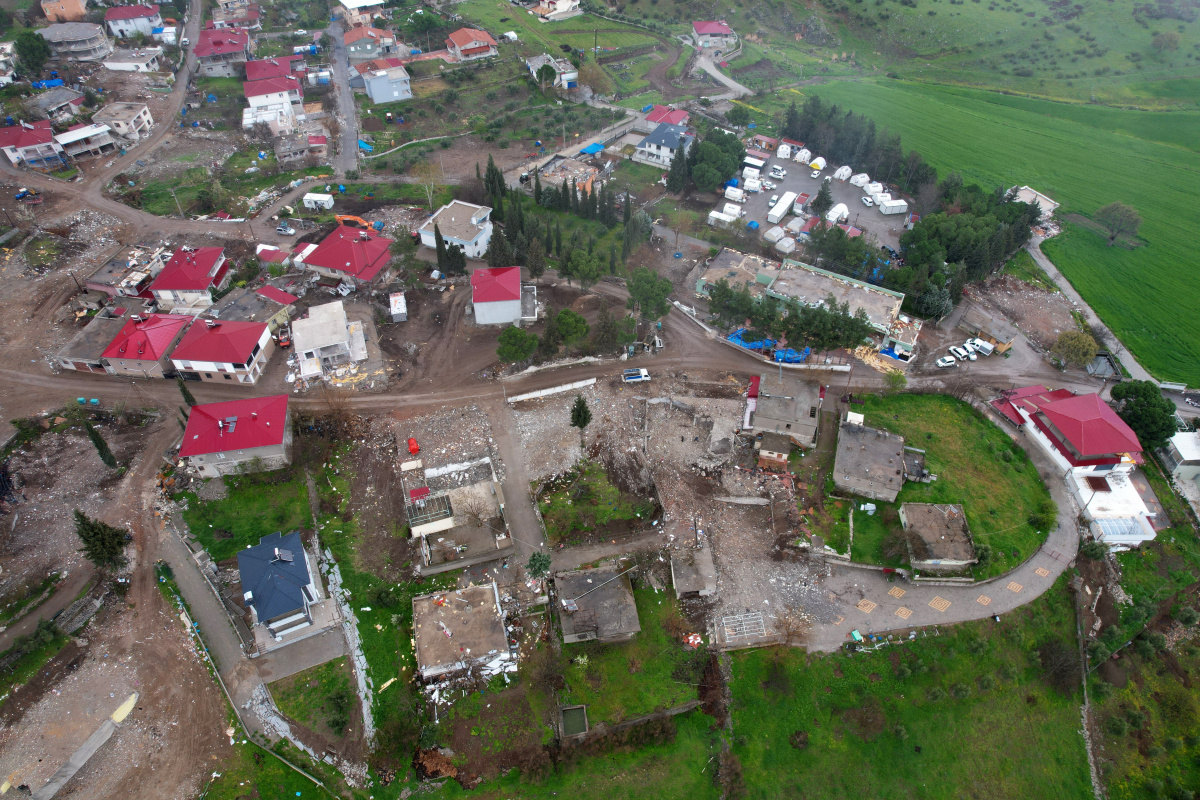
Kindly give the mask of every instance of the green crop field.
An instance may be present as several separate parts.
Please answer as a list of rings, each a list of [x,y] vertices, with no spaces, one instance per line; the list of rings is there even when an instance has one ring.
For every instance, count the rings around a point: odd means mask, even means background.
[[[1061,202],[1058,217],[1074,212],[1089,215],[1106,203],[1119,200],[1137,208],[1144,220],[1138,249],[1109,248],[1102,237],[1068,222],[1061,236],[1046,243],[1042,249],[1138,359],[1156,378],[1200,384],[1200,298],[1186,266],[1195,262],[1195,242],[1200,226],[1190,208],[1190,191],[1200,177],[1200,136],[1187,136],[1188,129],[1200,131],[1200,114],[1192,112],[1157,113],[1080,107],[959,88],[927,86],[895,81],[832,82],[814,88],[824,99],[865,114],[902,135],[905,148],[918,150],[944,175],[953,170],[986,187],[1028,184]],[[753,102],[769,111],[803,97],[790,91]]]
[[[559,23],[543,24],[523,9],[497,0],[468,0],[455,6],[455,11],[469,21],[477,24],[495,35],[508,31],[516,32],[526,51],[538,52],[537,44],[557,55],[563,55],[557,45],[566,44],[577,49],[590,49],[594,43],[601,48],[612,49],[651,43],[657,38],[648,31],[629,25],[585,14]]]

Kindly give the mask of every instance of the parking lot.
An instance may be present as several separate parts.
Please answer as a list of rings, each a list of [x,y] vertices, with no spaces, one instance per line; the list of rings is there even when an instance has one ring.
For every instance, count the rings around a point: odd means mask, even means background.
[[[785,192],[807,193],[811,198],[817,196],[822,178],[832,175],[838,165],[832,165],[823,170],[820,177],[814,179],[810,177],[812,170],[806,165],[771,157],[767,168],[778,165],[787,171],[786,177],[779,181],[764,175],[765,179],[776,184],[776,189],[748,195],[745,203],[741,204],[746,216],[739,222],[743,226],[754,220],[759,221],[761,233],[774,226],[767,222],[767,214],[770,209],[769,200],[772,195],[782,196]],[[865,195],[861,188],[846,182],[834,180],[830,185],[835,204],[844,202],[849,210],[849,223],[874,236],[880,245],[887,244],[899,250],[899,238],[903,230],[904,213],[884,217],[877,208],[864,206],[860,199]],[[718,211],[729,201],[722,199],[717,206]],[[780,224],[784,224],[791,219],[790,215],[785,217]]]

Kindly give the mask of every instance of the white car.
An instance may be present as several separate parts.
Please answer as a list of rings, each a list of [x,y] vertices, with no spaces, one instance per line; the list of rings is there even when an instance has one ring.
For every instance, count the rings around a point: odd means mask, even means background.
[[[957,362],[953,356],[946,356],[938,359],[935,365],[939,368],[952,368],[957,366]]]
[[[811,173],[810,178],[815,179],[819,177],[821,173],[820,170],[815,170]]]
[[[772,191],[776,189],[777,185],[773,182],[768,180],[769,181],[762,181],[761,183],[762,187],[768,191]]]
[[[967,352],[961,348],[956,346],[951,346],[948,348],[950,353],[960,361],[964,361],[967,360],[968,356]]]
[[[873,207],[873,201],[870,197],[864,196],[860,199],[864,206],[869,207]]]
[[[787,173],[784,169],[777,167],[772,167],[770,171],[770,176],[777,179],[781,179],[785,177]]]
[[[308,31],[304,29],[299,29],[294,32],[296,34],[294,35],[304,36],[308,35]]]
[[[772,195],[769,201],[769,205],[772,207],[776,205],[778,201],[779,197],[778,195]]]
[[[966,353],[967,358],[971,361],[976,361],[977,357],[975,349],[970,339],[959,348]]]

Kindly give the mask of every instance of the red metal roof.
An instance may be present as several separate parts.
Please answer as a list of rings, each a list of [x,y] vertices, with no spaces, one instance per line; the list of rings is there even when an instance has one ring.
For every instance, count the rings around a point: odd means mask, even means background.
[[[287,253],[276,247],[262,246],[257,252],[257,256],[260,261],[271,263],[283,263],[288,257]]]
[[[308,143],[310,146],[317,145],[327,145],[327,137],[323,135],[308,135]]]
[[[374,59],[354,66],[354,69],[360,74],[365,74],[372,71],[385,70],[396,67],[404,66],[404,60],[397,57],[384,58]]]
[[[474,271],[471,279],[473,303],[510,301],[521,299],[520,267],[505,267],[503,268],[479,268]]]
[[[1081,456],[1088,457],[1114,454],[1139,452],[1143,449],[1136,435],[1122,419],[1095,393],[1057,400],[1042,406],[1040,411],[1067,440]]]
[[[18,149],[31,146],[47,144],[53,141],[53,132],[48,121],[43,121],[45,125],[36,123],[31,126],[25,123],[5,128],[0,128],[0,148],[12,147]]]
[[[390,259],[390,247],[392,240],[371,231],[343,226],[339,226],[303,259],[306,265],[339,271],[363,281],[370,281],[384,268]]]
[[[286,433],[288,395],[283,394],[249,399],[197,405],[192,408],[185,431],[179,455],[184,457],[242,450],[281,444]]]
[[[673,109],[669,107],[656,104],[646,118],[647,122],[656,123],[663,123],[675,125],[682,124],[686,124],[690,115],[686,110],[680,109]]]
[[[356,26],[349,31],[344,36],[344,42],[348,45],[364,38],[370,38],[377,41],[386,38],[393,38],[391,32],[373,27]]]
[[[152,314],[137,320],[129,319],[102,355],[102,357],[153,362],[165,357],[169,351],[170,345],[176,337],[193,319],[188,315]]]
[[[106,11],[104,19],[108,21],[148,18],[155,16],[159,13],[159,5],[127,5],[110,8]]]
[[[197,58],[234,53],[246,50],[249,42],[249,36],[248,31],[238,28],[216,30],[201,30],[194,51]]]
[[[478,29],[460,28],[449,35],[446,41],[448,45],[452,45],[461,49],[477,47],[494,47],[497,42],[486,32]]]
[[[805,143],[796,140],[784,137],[780,140],[782,144],[787,144],[792,147],[797,148],[803,148]]]
[[[763,160],[768,160],[771,158],[771,154],[765,151],[748,148],[746,152],[747,157]]]
[[[732,35],[733,31],[726,23],[718,21],[694,21],[693,26],[695,33],[702,35]]]
[[[268,326],[264,323],[255,322],[198,320],[187,332],[171,354],[172,360],[243,364],[249,362],[253,356],[254,347],[258,344]]]
[[[256,294],[274,302],[284,305],[291,305],[297,301],[299,297],[283,291],[273,286],[268,286],[259,287]]]
[[[753,399],[758,398],[761,380],[761,376],[752,376],[749,381],[748,398]]]
[[[303,56],[281,56],[268,59],[247,61],[245,65],[247,82],[251,82],[291,75],[293,70],[292,62],[296,61],[303,62]]]
[[[303,86],[296,77],[289,75],[247,82],[243,83],[244,94],[247,98],[276,93],[286,93],[294,91],[299,92],[303,96]]]
[[[223,263],[219,269],[214,269],[219,261],[223,259],[223,247],[203,247],[194,249],[190,248],[178,248],[158,276],[149,286],[150,291],[202,291],[218,284],[228,266]]]

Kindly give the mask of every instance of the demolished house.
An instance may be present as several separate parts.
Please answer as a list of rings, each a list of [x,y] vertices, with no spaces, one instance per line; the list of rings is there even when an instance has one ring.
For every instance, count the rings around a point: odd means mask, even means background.
[[[453,674],[479,667],[485,676],[517,671],[516,656],[510,649],[497,585],[493,582],[485,585],[413,597],[413,631],[418,673],[426,682],[441,679]]]
[[[904,531],[910,564],[913,569],[940,572],[959,571],[973,564],[978,560],[962,506],[957,504],[904,503],[900,506],[899,515]]]
[[[619,565],[614,563],[592,568],[556,573],[554,579],[560,605],[559,614],[563,642],[567,644],[593,640],[605,643],[628,641],[641,631],[632,587],[628,574],[631,569],[621,570]]]

